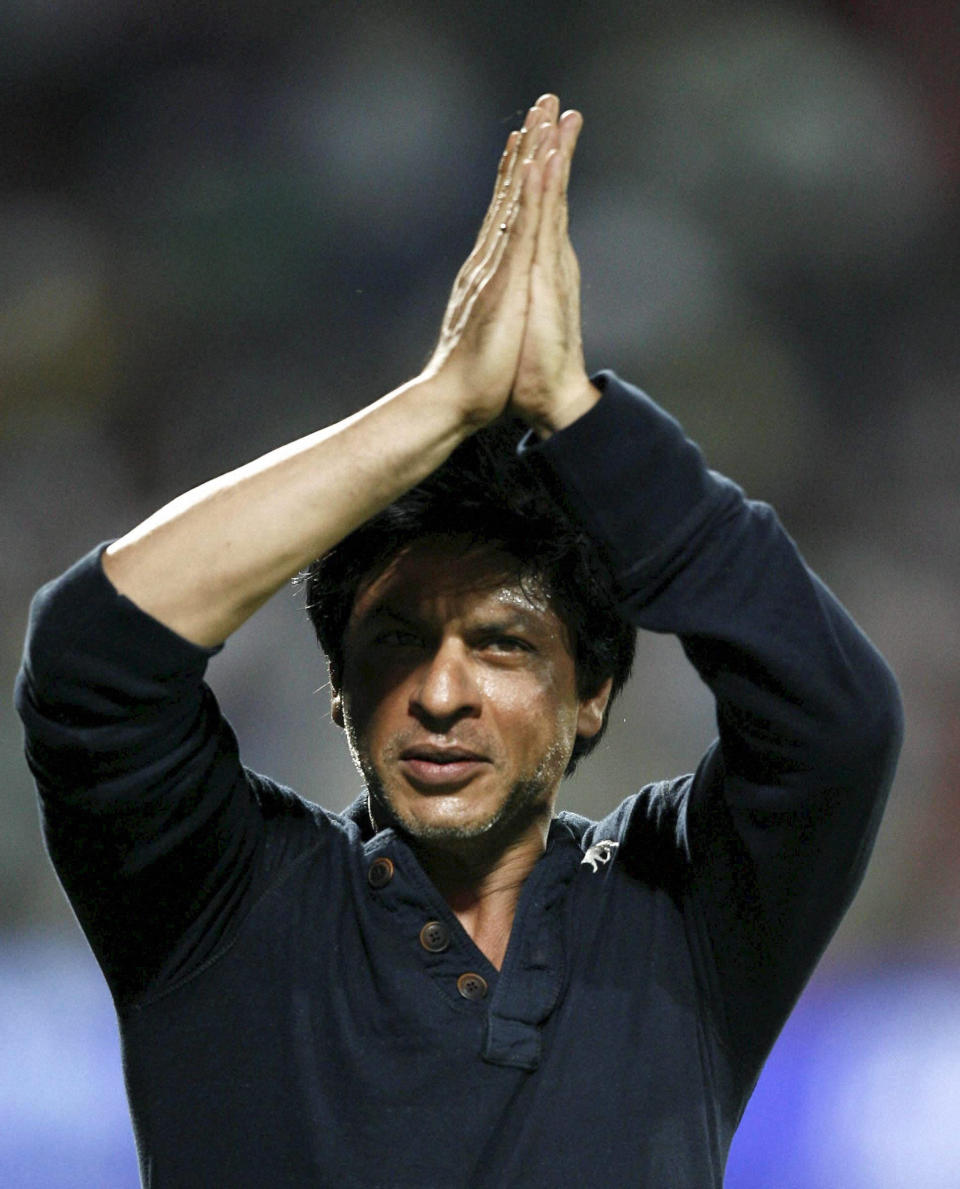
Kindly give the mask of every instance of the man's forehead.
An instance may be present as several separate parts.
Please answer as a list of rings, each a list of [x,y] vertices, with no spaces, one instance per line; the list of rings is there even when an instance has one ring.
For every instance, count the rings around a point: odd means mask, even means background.
[[[541,577],[524,573],[521,561],[503,549],[490,545],[429,539],[418,541],[399,552],[368,582],[360,584],[350,618],[355,621],[382,610],[423,607],[468,599],[492,610],[498,607],[504,611],[550,614],[552,610],[546,584]]]

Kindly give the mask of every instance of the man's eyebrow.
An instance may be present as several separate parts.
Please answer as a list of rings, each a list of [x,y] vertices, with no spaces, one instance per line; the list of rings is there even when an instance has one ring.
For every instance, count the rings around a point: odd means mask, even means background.
[[[473,625],[473,629],[480,632],[489,631],[501,631],[522,630],[528,632],[540,632],[549,630],[542,616],[534,610],[528,611],[518,607],[505,608],[499,613],[495,612],[485,615]]]
[[[368,623],[386,619],[395,620],[409,627],[417,626],[415,619],[403,613],[387,602],[379,602],[363,613],[360,619],[360,623]]]
[[[548,630],[536,608],[527,609],[517,606],[506,606],[486,613],[479,619],[470,625],[470,630],[477,633],[522,630],[530,632]],[[410,628],[420,628],[421,622],[416,617],[406,614],[391,603],[384,601],[376,604],[362,615],[357,622],[361,625],[373,624],[385,620],[391,620]]]

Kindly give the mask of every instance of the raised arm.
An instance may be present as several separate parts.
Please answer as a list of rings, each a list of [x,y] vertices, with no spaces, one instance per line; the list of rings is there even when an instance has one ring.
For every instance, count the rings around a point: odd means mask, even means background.
[[[497,416],[505,407],[516,375],[539,220],[545,159],[556,143],[555,111],[542,101],[529,110],[522,130],[512,133],[502,156],[491,202],[474,248],[454,284],[436,351],[422,374],[346,420],[285,446],[177,498],[108,548],[103,567],[117,590],[189,641],[206,646],[218,645],[291,576],[440,465],[466,436]]]
[[[623,615],[641,628],[675,634],[716,699],[719,736],[693,777],[647,788],[633,801],[620,859],[673,884],[690,906],[692,941],[722,1032],[743,1060],[749,1081],[854,894],[864,871],[893,775],[903,727],[898,687],[886,663],[825,586],[811,573],[770,507],[748,500],[735,484],[713,473],[676,421],[650,400],[609,373],[587,382],[580,345],[578,266],[567,233],[566,186],[569,151],[548,158],[528,314],[512,404],[544,440],[528,451],[569,509],[601,547],[617,583]],[[570,112],[558,124],[560,145],[576,140],[580,117]]]
[[[26,730],[26,751],[40,794],[46,842],[58,874],[116,996],[128,1001],[159,989],[206,962],[289,857],[314,844],[324,829],[301,800],[242,767],[233,735],[202,678],[210,652],[292,574],[441,463],[458,442],[505,407],[517,371],[541,201],[545,161],[556,139],[555,125],[542,106],[533,106],[522,130],[509,137],[484,225],[453,289],[435,353],[422,375],[347,420],[276,451],[177,499],[112,546],[101,561],[92,553],[36,595],[16,697]]]

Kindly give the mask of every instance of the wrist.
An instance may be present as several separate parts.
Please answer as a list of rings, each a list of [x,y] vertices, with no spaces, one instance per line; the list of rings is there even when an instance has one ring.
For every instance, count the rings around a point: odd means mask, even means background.
[[[551,396],[549,404],[535,416],[526,417],[531,427],[541,439],[545,439],[570,425],[592,409],[601,398],[601,392],[584,375],[575,382],[559,390]]]
[[[477,384],[464,368],[459,367],[453,359],[448,357],[438,362],[432,359],[412,383],[429,399],[441,406],[464,438],[493,421],[501,414],[506,404],[506,395],[492,396]]]

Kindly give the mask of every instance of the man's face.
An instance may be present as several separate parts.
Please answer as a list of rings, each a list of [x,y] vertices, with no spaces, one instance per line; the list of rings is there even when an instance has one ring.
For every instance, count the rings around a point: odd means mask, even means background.
[[[485,547],[465,551],[458,543],[429,538],[416,543],[393,559],[385,571],[358,592],[345,635],[342,689],[334,693],[333,718],[346,728],[353,754],[382,813],[415,838],[437,842],[516,834],[550,818],[556,793],[578,733],[591,736],[600,729],[609,686],[587,699],[579,699],[568,631],[536,584],[520,583],[507,556]]]

